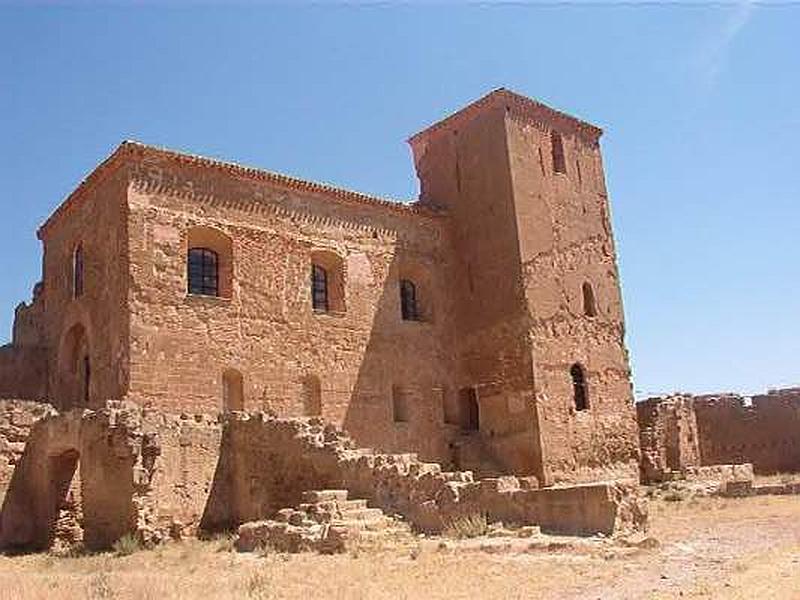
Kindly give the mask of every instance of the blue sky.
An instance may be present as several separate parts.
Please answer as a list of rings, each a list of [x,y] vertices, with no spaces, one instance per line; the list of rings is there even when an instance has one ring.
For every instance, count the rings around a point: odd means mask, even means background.
[[[9,339],[14,306],[27,298],[40,273],[41,252],[34,230],[88,172],[124,138],[217,157],[392,197],[414,198],[418,188],[405,138],[495,87],[505,86],[603,126],[603,146],[624,290],[628,337],[638,396],[675,390],[756,392],[770,386],[800,384],[800,37],[800,5],[601,5],[389,6],[177,6],[27,6],[0,3],[0,273],[0,342]]]

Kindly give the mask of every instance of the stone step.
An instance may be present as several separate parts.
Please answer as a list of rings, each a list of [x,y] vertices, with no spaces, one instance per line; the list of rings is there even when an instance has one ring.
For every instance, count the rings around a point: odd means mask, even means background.
[[[298,505],[298,509],[311,512],[315,512],[326,511],[331,512],[343,510],[358,509],[363,509],[367,507],[367,500],[363,499],[350,499],[342,501],[326,501],[311,503],[305,502]]]
[[[330,489],[332,490],[311,490],[303,492],[301,498],[304,503],[314,503],[334,501],[346,501],[348,496],[348,491],[346,490]]]
[[[341,511],[341,518],[344,520],[354,520],[369,521],[378,519],[387,518],[381,509],[377,508],[361,508],[359,509],[349,509]]]

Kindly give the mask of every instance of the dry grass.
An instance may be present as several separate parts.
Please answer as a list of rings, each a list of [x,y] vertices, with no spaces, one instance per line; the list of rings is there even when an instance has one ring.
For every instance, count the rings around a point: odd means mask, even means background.
[[[230,538],[174,543],[120,557],[113,553],[66,557],[35,555],[0,559],[0,599],[168,599],[183,598],[224,599],[299,599],[303,598],[399,600],[413,598],[604,598],[797,598],[800,583],[800,497],[759,497],[746,499],[692,498],[684,502],[653,501],[651,534],[661,541],[659,549],[619,551],[611,542],[597,540],[596,551],[581,553],[566,550],[533,552],[523,549],[496,553],[480,552],[481,540],[450,541],[444,551],[433,541],[410,548],[401,544],[335,556],[264,554],[240,554],[231,550]]]

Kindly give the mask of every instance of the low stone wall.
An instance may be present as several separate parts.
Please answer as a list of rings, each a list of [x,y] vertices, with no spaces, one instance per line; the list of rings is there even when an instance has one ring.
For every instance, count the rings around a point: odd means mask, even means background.
[[[303,491],[315,489],[347,489],[354,497],[365,498],[389,514],[400,513],[419,531],[438,533],[454,518],[484,512],[490,519],[519,524],[536,524],[551,532],[584,534],[629,532],[645,527],[648,508],[635,482],[607,482],[556,488],[536,489],[535,479],[507,477],[474,481],[470,472],[443,472],[438,464],[419,461],[414,454],[376,454],[367,449],[358,449],[352,440],[333,426],[318,419],[277,419],[261,413],[251,415],[236,413],[229,416],[225,424],[220,458],[214,486],[201,526],[208,530],[230,529],[241,523],[271,517],[281,508],[299,504]]]

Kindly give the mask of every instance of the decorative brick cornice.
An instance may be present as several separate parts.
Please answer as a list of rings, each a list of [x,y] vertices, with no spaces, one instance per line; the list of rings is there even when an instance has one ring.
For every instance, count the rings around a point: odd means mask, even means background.
[[[513,118],[536,123],[544,128],[546,125],[553,126],[564,132],[570,132],[582,136],[595,144],[603,132],[601,128],[554,109],[542,103],[503,88],[499,88],[407,139],[412,148],[422,144],[427,140],[441,133],[458,129],[477,116],[488,110],[501,107]]]
[[[417,202],[409,203],[370,195],[322,183],[305,180],[282,174],[210,158],[147,145],[136,141],[123,141],[117,149],[95,168],[56,209],[37,231],[40,239],[51,224],[69,211],[76,201],[91,190],[109,174],[130,161],[140,160],[149,157],[164,159],[179,165],[196,166],[226,173],[232,177],[264,182],[281,189],[288,189],[321,196],[345,203],[363,205],[390,210],[402,214],[435,217],[442,213],[429,206]]]

